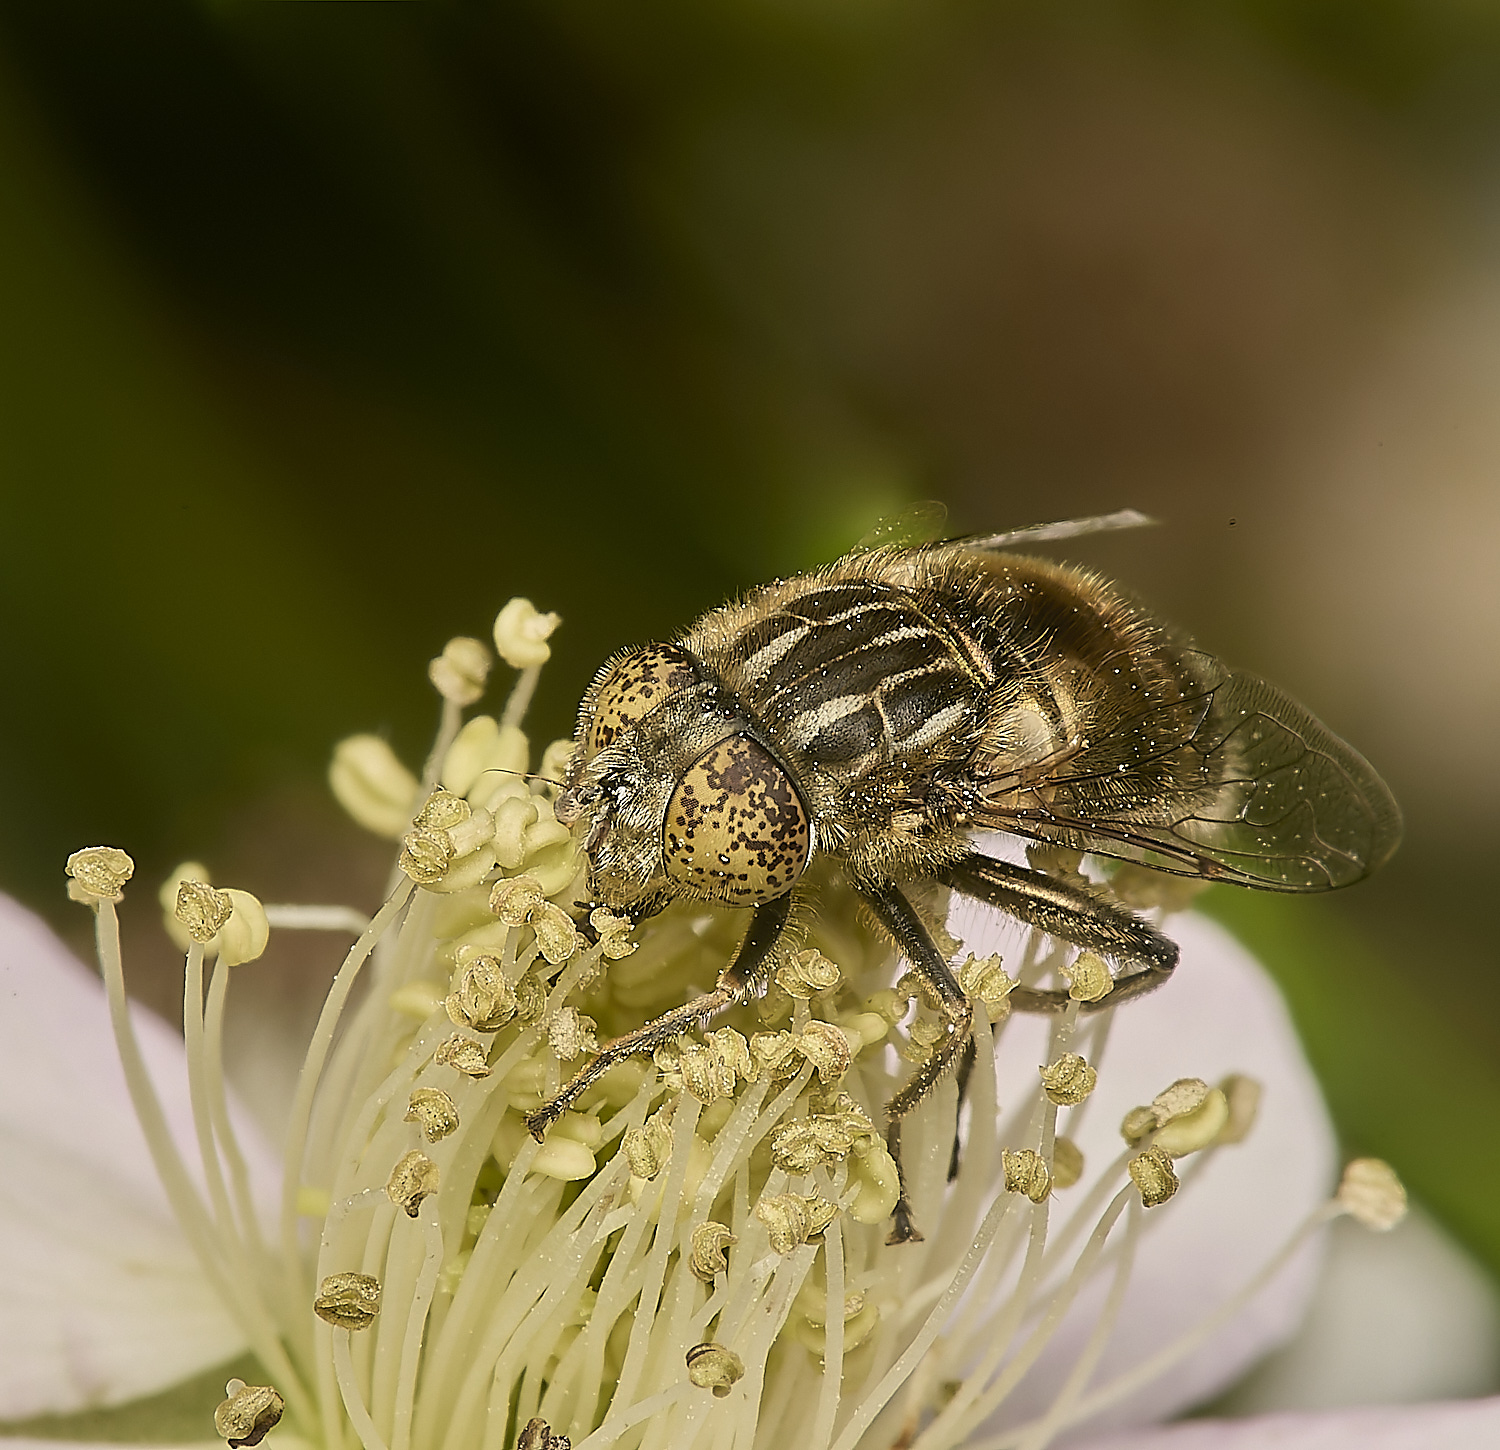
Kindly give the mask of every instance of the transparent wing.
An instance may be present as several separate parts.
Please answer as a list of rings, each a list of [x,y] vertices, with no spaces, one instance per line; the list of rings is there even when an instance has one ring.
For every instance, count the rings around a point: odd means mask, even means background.
[[[864,552],[886,547],[909,547],[941,539],[947,520],[947,506],[938,501],[928,500],[907,505],[894,513],[881,518],[853,547],[855,552]]]
[[[1255,676],[1228,671],[1210,656],[1186,649],[1180,659],[1187,687],[1109,723],[1073,754],[1037,770],[982,812],[982,823],[1049,843],[1140,863],[1165,871],[1290,892],[1329,890],[1356,882],[1371,873],[1393,854],[1401,835],[1400,811],[1386,786],[1363,758],[1285,694]]]
[[[1133,508],[1072,520],[1032,525],[1006,532],[968,537],[954,541],[978,550],[995,551],[1038,543],[1066,539],[1088,534],[1156,525],[1157,521]]]

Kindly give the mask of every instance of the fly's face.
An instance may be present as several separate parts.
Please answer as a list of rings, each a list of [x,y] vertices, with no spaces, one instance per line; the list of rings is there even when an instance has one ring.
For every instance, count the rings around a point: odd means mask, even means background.
[[[633,649],[607,663],[585,697],[579,719],[574,759],[556,813],[567,824],[586,819],[585,849],[591,864],[591,892],[605,904],[623,910],[676,896],[750,907],[784,896],[805,869],[813,850],[809,813],[788,772],[750,724],[735,698],[679,646],[655,644]]]

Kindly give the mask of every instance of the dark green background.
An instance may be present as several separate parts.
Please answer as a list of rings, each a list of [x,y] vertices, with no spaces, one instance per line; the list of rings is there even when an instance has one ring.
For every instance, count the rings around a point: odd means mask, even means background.
[[[1500,1267],[1500,1012],[1487,901],[1500,852],[1476,801],[1500,779],[1493,759],[1456,756],[1438,696],[1430,736],[1402,735],[1378,704],[1411,655],[1278,605],[1309,557],[1303,475],[1284,465],[1351,385],[1384,320],[1449,272],[1490,265],[1500,88],[1500,8],[1414,0],[1048,5],[827,0],[679,4],[232,4],[11,0],[0,12],[0,718],[0,880],[76,936],[61,890],[62,858],[84,843],[127,846],[149,885],[186,854],[267,897],[371,896],[382,858],[325,800],[321,774],[335,738],[374,728],[416,762],[437,716],[423,668],[450,633],[485,633],[499,603],[519,592],[567,617],[531,720],[539,738],[563,734],[588,673],[617,644],[667,632],[736,589],[831,556],[905,500],[945,498],[958,531],[1137,505],[1165,520],[1157,532],[1082,542],[1067,552],[1123,578],[1226,657],[1279,679],[1376,758],[1409,812],[1408,846],[1378,883],[1327,901],[1210,896],[1284,979],[1351,1148],[1384,1154],[1487,1262]],[[1328,522],[1310,544],[1333,578],[1362,566],[1347,536]],[[144,972],[142,995],[168,1004],[171,980]],[[141,924],[136,960],[171,965]]]

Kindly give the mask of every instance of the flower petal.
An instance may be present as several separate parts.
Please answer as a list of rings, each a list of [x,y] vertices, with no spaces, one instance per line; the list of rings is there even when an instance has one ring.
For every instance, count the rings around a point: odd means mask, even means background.
[[[0,896],[0,1136],[5,1166],[0,1186],[0,1417],[6,1420],[120,1404],[160,1390],[242,1351],[243,1337],[211,1290],[176,1226],[132,1110],[109,1025],[103,988],[34,914]],[[195,1159],[187,1099],[183,1042],[173,1029],[142,1009],[132,1014],[142,1051],[184,1158]],[[237,1129],[253,1170],[274,1180],[272,1159],[237,1113]]]
[[[1085,1441],[1087,1450],[1476,1450],[1480,1447],[1500,1445],[1500,1397],[1480,1400],[1445,1402],[1398,1408],[1376,1407],[1312,1414],[1284,1414],[1232,1421],[1203,1420]]]
[[[1267,1261],[1332,1188],[1335,1144],[1325,1107],[1277,990],[1265,972],[1220,926],[1192,913],[1173,918],[1167,928],[1183,949],[1180,970],[1162,989],[1117,1011],[1099,1067],[1099,1087],[1083,1108],[1061,1116],[1058,1131],[1074,1138],[1086,1157],[1084,1180],[1054,1198],[1051,1222],[1060,1225],[1103,1168],[1125,1147],[1118,1126],[1127,1109],[1145,1103],[1179,1077],[1200,1077],[1212,1084],[1234,1071],[1256,1078],[1264,1087],[1258,1121],[1246,1142],[1216,1151],[1197,1177],[1191,1157],[1178,1166],[1190,1179],[1172,1203],[1148,1211],[1132,1277],[1114,1333],[1089,1383],[1092,1390],[1148,1357],[1217,1309]],[[1320,1254],[1313,1243],[1245,1308],[1169,1372],[1100,1415],[1090,1428],[1126,1427],[1164,1419],[1214,1395],[1297,1328],[1315,1281]],[[984,1430],[1025,1422],[1045,1412],[1085,1345],[1108,1286],[1102,1277],[1084,1291],[1032,1371]],[[1047,1057],[1045,1021],[1017,1016],[1008,1024],[1000,1053],[1001,1102],[1015,1102]],[[995,950],[993,921],[962,902],[950,916],[950,925],[972,951]]]

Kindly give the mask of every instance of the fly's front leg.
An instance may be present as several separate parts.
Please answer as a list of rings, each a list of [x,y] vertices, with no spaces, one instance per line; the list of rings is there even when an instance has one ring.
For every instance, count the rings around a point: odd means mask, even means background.
[[[887,1104],[887,1145],[898,1171],[900,1193],[893,1215],[893,1226],[887,1242],[891,1244],[919,1240],[924,1236],[914,1226],[900,1154],[900,1121],[922,1101],[953,1066],[972,1039],[972,1004],[907,898],[893,883],[882,883],[872,887],[859,886],[859,892],[896,943],[903,957],[933,990],[948,1021],[948,1031],[901,1091]]]
[[[1139,969],[1117,980],[1100,1000],[1081,1004],[1083,1011],[1097,1011],[1141,995],[1166,981],[1179,960],[1177,945],[1140,918],[1103,897],[1036,872],[976,852],[935,873],[935,879],[962,894],[994,906],[1027,925],[1110,958],[1135,965]],[[1007,999],[1016,1011],[1060,1012],[1071,1004],[1066,990],[1017,987]]]
[[[533,1137],[542,1142],[547,1128],[608,1070],[633,1055],[648,1053],[745,999],[757,984],[772,950],[783,934],[790,915],[792,898],[789,894],[754,908],[754,913],[734,959],[721,974],[715,989],[646,1023],[642,1027],[605,1045],[597,1056],[562,1088],[557,1096],[527,1117],[527,1125]]]

